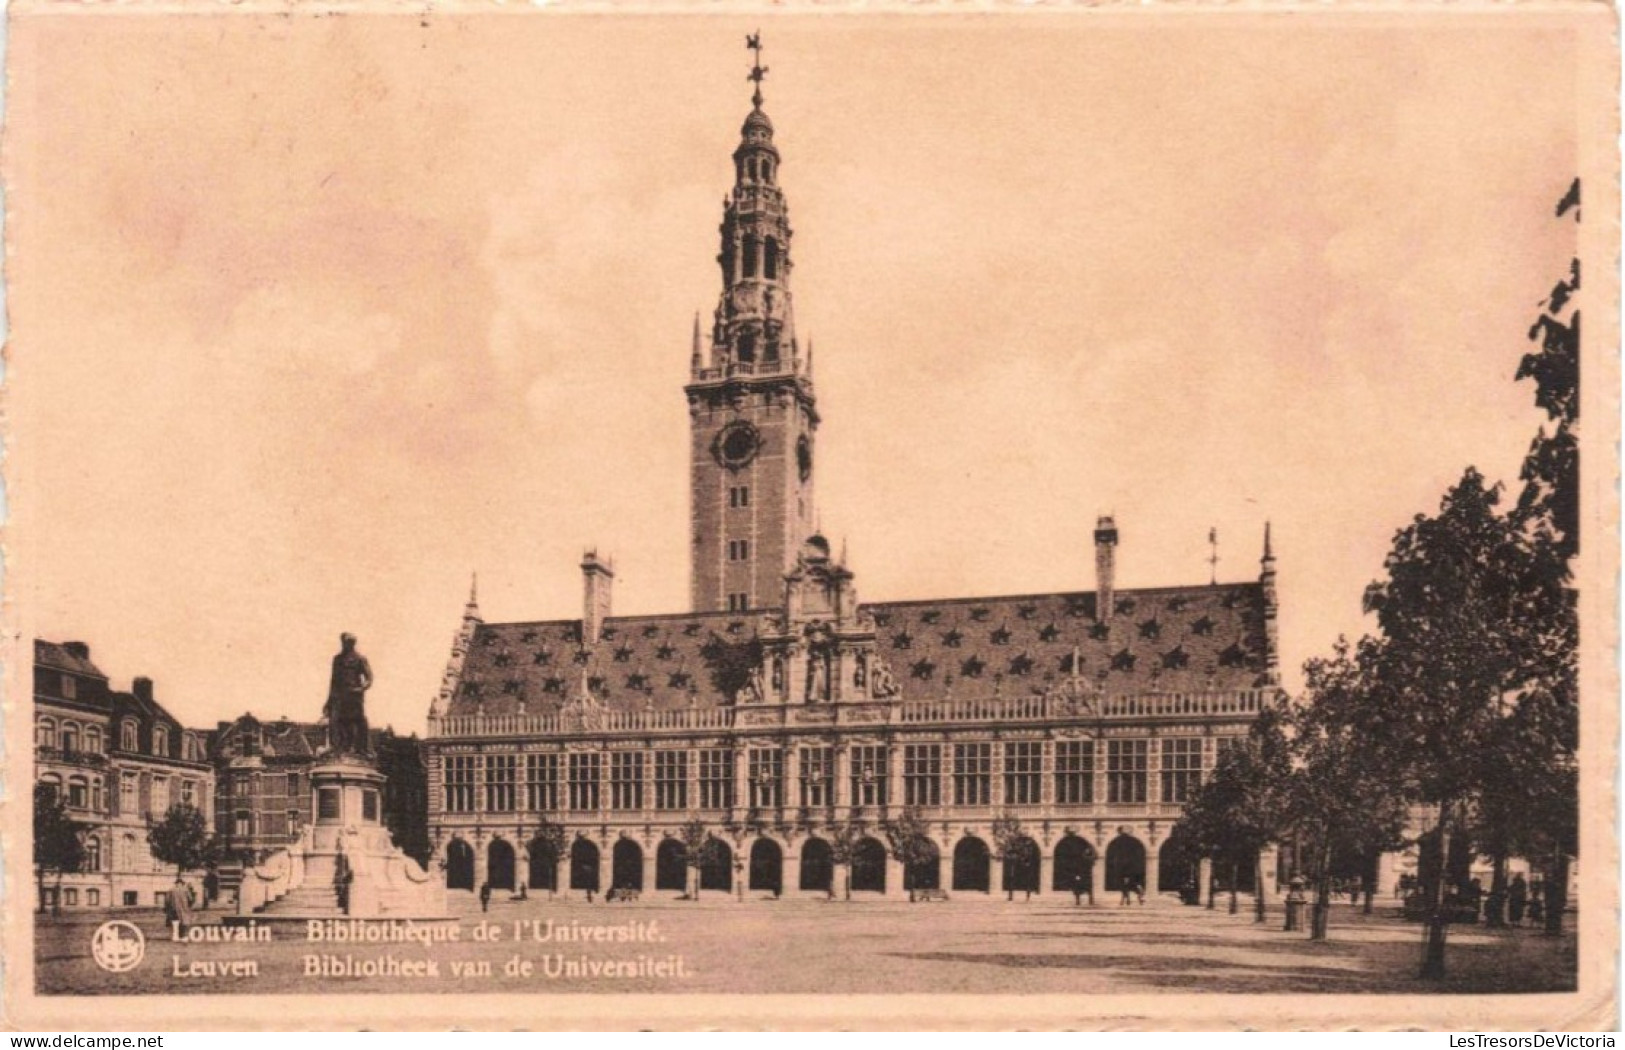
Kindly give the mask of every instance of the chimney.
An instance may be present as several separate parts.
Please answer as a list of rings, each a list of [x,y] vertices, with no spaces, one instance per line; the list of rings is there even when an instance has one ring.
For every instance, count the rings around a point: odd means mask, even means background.
[[[1265,633],[1265,653],[1266,673],[1271,684],[1280,684],[1278,624],[1279,605],[1276,583],[1276,560],[1273,552],[1270,522],[1266,522],[1260,575]]]
[[[598,642],[604,621],[611,615],[612,603],[613,565],[599,560],[595,551],[589,550],[584,555],[581,567],[583,574],[584,592],[583,643],[592,646]]]
[[[132,684],[132,692],[137,699],[148,704],[153,703],[153,683],[151,678],[143,676],[134,678]]]
[[[1094,534],[1096,573],[1096,620],[1103,623],[1108,622],[1113,612],[1115,564],[1114,549],[1118,541],[1118,534],[1113,517],[1108,515],[1098,517]]]
[[[72,656],[78,659],[88,661],[90,656],[90,649],[88,645],[81,641],[70,641],[62,644],[62,648]]]

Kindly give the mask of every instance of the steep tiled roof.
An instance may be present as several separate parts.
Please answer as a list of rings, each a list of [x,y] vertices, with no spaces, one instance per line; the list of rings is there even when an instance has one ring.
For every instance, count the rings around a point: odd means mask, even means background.
[[[78,674],[95,677],[106,678],[105,674],[97,668],[87,655],[81,656],[66,643],[57,643],[36,639],[34,643],[35,663]]]
[[[1109,621],[1097,622],[1093,592],[873,604],[865,607],[875,621],[877,653],[889,664],[904,700],[1025,694],[1070,676],[1075,653],[1080,675],[1113,693],[1254,688],[1266,675],[1262,588],[1257,583],[1117,592]],[[617,709],[708,707],[728,702],[715,680],[715,669],[730,653],[753,644],[759,614],[705,613],[607,619],[598,644],[584,646],[579,620],[479,625],[465,663],[461,684],[447,714],[498,713],[553,711],[579,692],[584,675],[600,701]]]

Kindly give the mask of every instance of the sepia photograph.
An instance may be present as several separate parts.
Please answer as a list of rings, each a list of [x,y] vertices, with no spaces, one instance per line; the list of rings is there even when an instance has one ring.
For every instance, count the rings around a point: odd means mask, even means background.
[[[1618,1028],[1618,140],[1616,20],[1607,5],[958,10],[746,5],[674,9],[334,4],[56,6],[13,3],[6,52],[6,1015],[28,1029],[855,1028]]]

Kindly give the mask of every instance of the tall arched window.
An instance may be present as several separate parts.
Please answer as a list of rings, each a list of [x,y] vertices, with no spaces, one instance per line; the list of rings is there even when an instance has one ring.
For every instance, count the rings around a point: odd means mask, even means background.
[[[778,246],[776,240],[770,237],[765,240],[763,255],[764,276],[768,279],[777,279],[778,273]]]
[[[89,753],[99,754],[103,752],[103,737],[102,730],[97,726],[91,726],[86,729],[85,738],[85,748]]]
[[[83,870],[87,872],[99,872],[102,868],[102,852],[100,840],[97,836],[92,835],[86,838],[84,845]]]
[[[77,723],[64,721],[61,732],[61,746],[64,752],[77,752],[80,748],[80,729]]]
[[[134,718],[127,718],[121,723],[120,732],[120,748],[125,751],[136,751],[138,747],[138,727]]]
[[[57,725],[55,720],[49,717],[38,720],[36,728],[36,746],[51,748],[56,747],[57,737]]]
[[[59,799],[61,796],[61,778],[54,774],[46,774],[40,778],[40,783],[46,790],[52,799]]]
[[[89,805],[89,783],[85,777],[77,776],[70,778],[68,784],[68,805],[75,809],[86,809]]]
[[[153,729],[152,742],[152,754],[167,757],[169,753],[169,738],[168,727],[161,725],[155,725]]]
[[[758,261],[760,246],[756,238],[752,237],[745,239],[744,248],[743,278],[751,278],[757,276]]]

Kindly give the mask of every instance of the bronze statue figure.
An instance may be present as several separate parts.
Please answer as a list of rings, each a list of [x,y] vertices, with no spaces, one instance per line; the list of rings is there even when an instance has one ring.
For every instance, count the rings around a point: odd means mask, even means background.
[[[333,659],[329,694],[323,713],[329,725],[329,741],[332,752],[365,755],[370,752],[369,728],[364,709],[365,693],[374,680],[368,660],[356,650],[356,637],[346,632],[341,637],[342,650]]]

